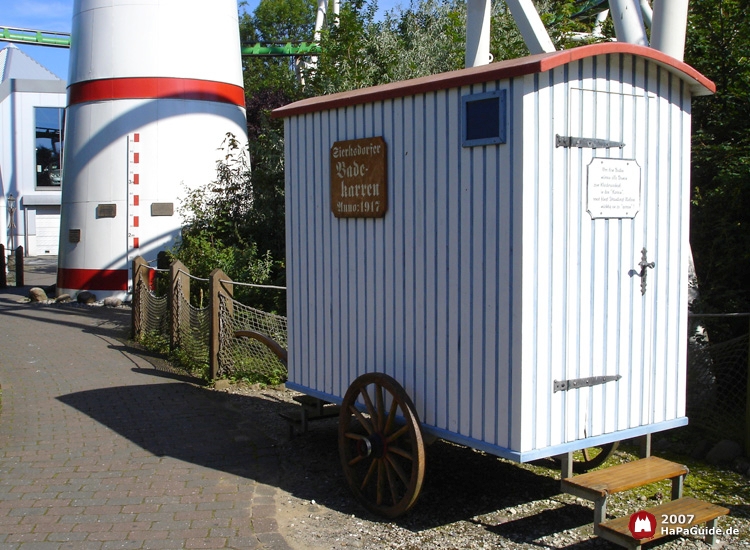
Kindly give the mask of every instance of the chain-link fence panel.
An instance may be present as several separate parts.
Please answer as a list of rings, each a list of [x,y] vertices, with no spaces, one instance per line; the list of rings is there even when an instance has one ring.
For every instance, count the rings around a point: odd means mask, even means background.
[[[287,377],[287,369],[285,364],[270,347],[253,338],[234,338],[236,331],[250,331],[264,335],[283,348],[287,348],[287,321],[286,317],[268,313],[245,305],[221,295],[220,304],[220,336],[219,359],[219,375],[248,381],[274,385],[284,382]]]
[[[697,316],[691,316],[691,326],[688,353],[687,412],[691,426],[705,432],[715,439],[731,439],[740,443],[744,442],[746,431],[746,423],[748,376],[748,316]]]

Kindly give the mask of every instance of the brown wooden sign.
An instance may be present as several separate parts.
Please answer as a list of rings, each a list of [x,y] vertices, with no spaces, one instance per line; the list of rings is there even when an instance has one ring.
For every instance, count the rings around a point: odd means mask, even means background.
[[[382,137],[360,139],[335,142],[330,151],[331,207],[334,216],[341,218],[368,218],[383,217],[387,209],[387,181],[386,144]]]

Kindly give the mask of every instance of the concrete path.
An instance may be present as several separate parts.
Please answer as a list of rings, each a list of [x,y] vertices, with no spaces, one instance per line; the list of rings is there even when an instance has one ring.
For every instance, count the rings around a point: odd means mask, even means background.
[[[278,477],[274,466],[278,460],[272,441],[222,404],[221,395],[199,389],[183,379],[158,368],[123,342],[130,325],[130,309],[29,304],[19,303],[30,287],[54,284],[54,270],[50,260],[31,259],[27,267],[25,288],[0,289],[0,378],[2,406],[0,413],[0,549],[47,549],[290,548],[278,531],[275,517]]]

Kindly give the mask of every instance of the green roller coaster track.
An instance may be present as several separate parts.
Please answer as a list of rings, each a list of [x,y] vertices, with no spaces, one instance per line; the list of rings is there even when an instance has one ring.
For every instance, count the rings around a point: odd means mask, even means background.
[[[71,40],[69,33],[50,31],[42,31],[9,27],[0,26],[0,40],[8,42],[31,44],[63,48],[70,48]],[[246,45],[241,47],[241,55],[246,56],[314,56],[322,54],[319,44],[303,42],[299,43],[286,42],[288,43]]]
[[[51,31],[41,31],[0,26],[0,40],[9,42],[33,44],[63,48],[70,48],[70,34]]]

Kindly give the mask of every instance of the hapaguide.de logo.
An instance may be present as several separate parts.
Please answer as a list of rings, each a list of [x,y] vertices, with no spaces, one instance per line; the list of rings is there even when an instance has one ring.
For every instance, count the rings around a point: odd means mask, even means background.
[[[633,538],[639,540],[641,539],[652,538],[655,534],[657,526],[657,521],[655,515],[643,510],[632,514],[629,521],[629,529]]]

